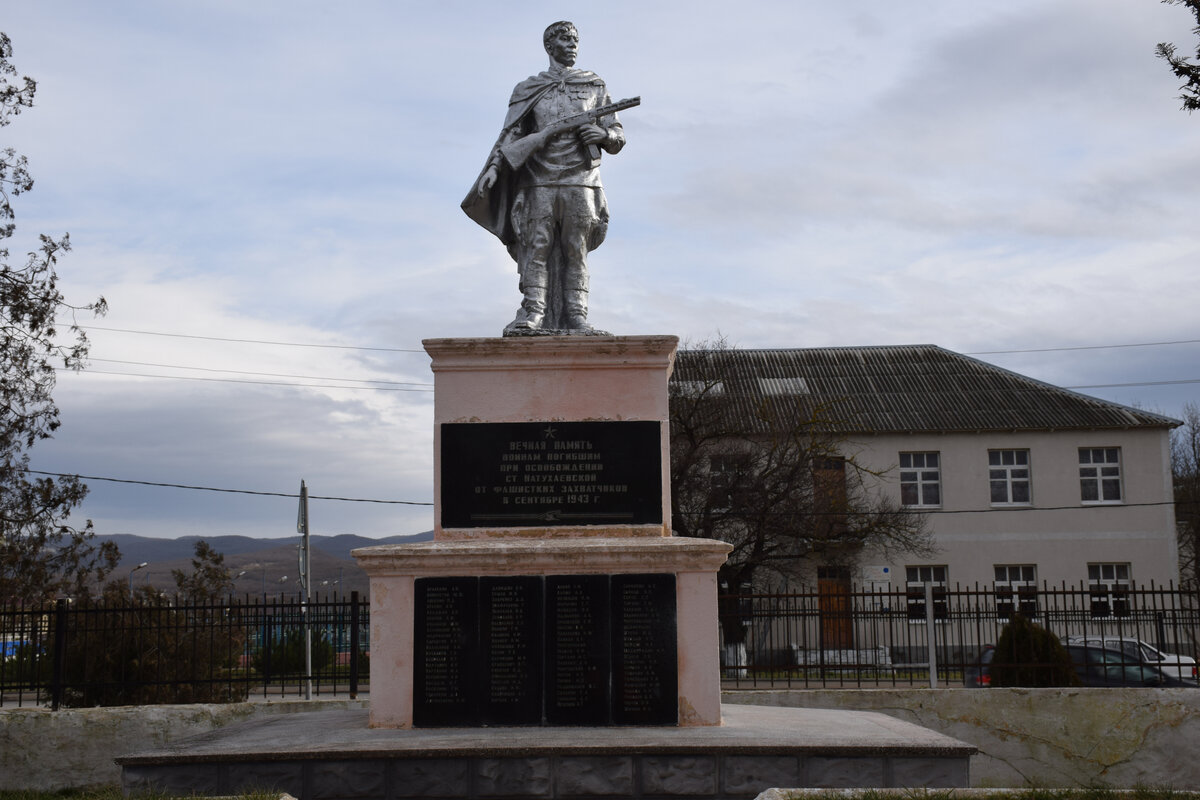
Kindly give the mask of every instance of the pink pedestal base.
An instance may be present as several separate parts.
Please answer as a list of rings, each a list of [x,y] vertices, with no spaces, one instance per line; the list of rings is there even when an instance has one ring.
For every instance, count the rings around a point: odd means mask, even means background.
[[[381,728],[412,728],[413,710],[415,578],[423,577],[668,573],[676,575],[676,606],[679,726],[721,725],[716,592],[716,571],[725,560],[731,546],[715,540],[672,537],[652,539],[517,539],[376,546],[353,551],[355,557],[371,578],[371,687],[370,726]]]
[[[371,727],[410,728],[413,723],[415,582],[418,577],[450,577],[660,573],[675,575],[678,678],[678,726],[721,725],[716,574],[732,547],[720,541],[671,537],[669,472],[668,383],[678,339],[674,336],[493,338],[425,340],[435,378],[435,542],[371,547],[353,551],[371,580]],[[662,524],[548,525],[544,527],[447,528],[442,525],[441,426],[448,423],[614,422],[649,421],[660,423],[661,484]]]

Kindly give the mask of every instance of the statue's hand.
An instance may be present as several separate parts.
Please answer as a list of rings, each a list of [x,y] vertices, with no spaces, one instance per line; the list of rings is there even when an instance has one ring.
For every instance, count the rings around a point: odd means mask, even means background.
[[[592,145],[599,145],[605,142],[608,137],[608,133],[606,129],[592,123],[581,125],[578,131],[580,137],[585,144]]]
[[[488,167],[479,182],[479,186],[477,193],[480,197],[484,196],[495,184],[498,179],[498,169],[493,165]]]

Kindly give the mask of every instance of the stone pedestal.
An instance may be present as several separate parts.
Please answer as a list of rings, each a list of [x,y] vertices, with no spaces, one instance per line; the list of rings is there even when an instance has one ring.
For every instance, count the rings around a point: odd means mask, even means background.
[[[603,686],[656,683],[671,690],[668,717],[659,724],[706,726],[721,724],[715,575],[731,548],[717,540],[673,538],[670,533],[668,382],[678,339],[664,336],[426,340],[435,378],[435,541],[430,543],[363,548],[353,553],[371,578],[371,727],[406,728],[414,726],[415,693],[422,703],[464,704],[463,692],[489,691],[508,700],[535,694],[515,674],[497,675],[498,666],[474,663],[462,653],[490,652],[487,645],[455,646],[456,637],[485,639],[496,630],[474,619],[464,632],[461,617],[464,592],[476,592],[471,578],[508,579],[505,585],[528,595],[568,582],[596,586],[582,576],[606,576],[627,590],[632,581],[660,587],[651,607],[632,610],[633,616],[669,618],[670,624],[628,632],[609,619],[592,641],[606,637],[615,652],[599,656],[613,673]],[[564,621],[540,595],[504,609],[534,630],[499,636],[512,673],[528,669],[543,679],[567,668],[547,643]],[[630,666],[628,635],[674,637],[662,651],[673,661],[670,680],[660,680],[658,664]],[[641,702],[634,689],[609,689],[610,725],[638,716],[628,710]],[[444,649],[432,653],[416,636],[420,624],[438,626]],[[461,671],[474,668],[479,680],[499,689],[475,689]],[[429,586],[443,593],[431,612]],[[551,686],[529,702],[550,702]],[[437,670],[437,686],[426,677],[430,670]],[[595,717],[581,714],[581,725]]]
[[[370,726],[407,729],[413,725],[415,585],[419,578],[454,576],[617,575],[669,574],[675,576],[676,641],[678,688],[678,726],[716,725],[721,723],[715,572],[725,559],[730,546],[712,539],[651,538],[551,540],[518,539],[377,546],[354,551],[355,557],[371,577],[371,685]],[[479,665],[479,680],[483,682],[487,665]]]

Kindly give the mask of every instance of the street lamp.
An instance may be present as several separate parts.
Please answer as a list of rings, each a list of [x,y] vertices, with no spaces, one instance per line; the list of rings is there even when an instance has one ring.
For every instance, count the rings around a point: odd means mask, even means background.
[[[132,587],[132,577],[133,573],[148,566],[148,562],[142,562],[130,570],[127,581],[130,596],[132,597],[133,592]]]

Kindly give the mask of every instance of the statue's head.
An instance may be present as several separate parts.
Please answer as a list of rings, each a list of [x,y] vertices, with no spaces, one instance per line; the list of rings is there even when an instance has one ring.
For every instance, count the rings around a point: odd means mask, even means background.
[[[547,27],[543,35],[544,46],[547,52],[554,61],[571,67],[575,62],[579,37],[578,30],[572,22],[566,21],[558,21]]]

